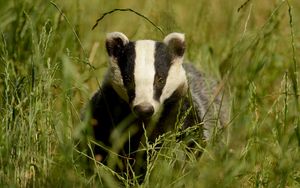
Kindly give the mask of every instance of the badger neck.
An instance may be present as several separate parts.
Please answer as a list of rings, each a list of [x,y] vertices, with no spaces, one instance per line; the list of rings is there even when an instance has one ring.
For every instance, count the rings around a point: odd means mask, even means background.
[[[172,131],[176,127],[178,122],[176,121],[181,121],[181,117],[188,111],[191,106],[190,103],[190,99],[187,85],[184,84],[179,88],[164,102],[159,111],[159,112],[152,117],[150,121],[150,127],[148,123],[147,130],[147,134],[149,134],[149,141],[154,141],[158,136],[163,134],[169,131]]]

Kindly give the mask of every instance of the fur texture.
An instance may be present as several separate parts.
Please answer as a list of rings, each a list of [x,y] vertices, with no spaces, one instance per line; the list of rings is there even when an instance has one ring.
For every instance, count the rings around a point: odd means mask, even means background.
[[[208,81],[193,65],[183,63],[183,58],[185,50],[185,42],[184,35],[180,33],[172,33],[166,36],[163,42],[148,40],[130,41],[124,34],[117,32],[107,34],[106,47],[110,60],[110,67],[99,91],[92,98],[90,102],[92,115],[91,122],[94,131],[95,139],[99,142],[101,146],[95,146],[95,154],[98,160],[110,166],[114,163],[109,160],[115,158],[117,153],[124,159],[128,159],[132,160],[132,164],[138,169],[144,166],[143,160],[137,161],[137,151],[140,146],[144,144],[146,134],[150,143],[155,141],[158,136],[175,129],[177,118],[185,116],[182,127],[182,129],[193,126],[198,126],[202,132],[199,130],[195,139],[209,140],[215,126],[222,127],[226,120],[224,109],[221,105],[221,97],[215,93],[215,88],[216,82]],[[118,164],[117,169],[124,170],[124,165]]]

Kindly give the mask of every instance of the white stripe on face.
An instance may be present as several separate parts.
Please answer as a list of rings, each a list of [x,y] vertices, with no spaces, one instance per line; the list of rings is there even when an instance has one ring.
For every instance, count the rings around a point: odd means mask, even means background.
[[[182,63],[183,59],[182,58],[178,58],[174,60],[173,60],[172,64],[169,70],[168,75],[165,86],[163,89],[162,94],[160,97],[160,102],[162,103],[173,94],[174,91],[182,85],[187,85],[187,80],[185,71],[183,67],[182,68]],[[188,89],[186,88],[181,88],[184,89]]]
[[[135,45],[135,49],[136,55],[134,72],[135,90],[135,98],[133,101],[133,106],[137,105],[141,103],[146,102],[152,104],[156,113],[159,104],[153,99],[154,90],[153,87],[155,72],[155,68],[154,64],[155,60],[154,58],[155,50],[155,42],[150,40],[139,40],[141,41],[136,41]]]

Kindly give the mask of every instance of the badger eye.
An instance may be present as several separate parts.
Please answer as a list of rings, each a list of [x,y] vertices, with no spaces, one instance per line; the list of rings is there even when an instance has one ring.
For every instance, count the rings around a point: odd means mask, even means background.
[[[160,84],[164,84],[165,80],[161,77],[158,77],[158,81]]]
[[[156,78],[158,79],[156,80],[158,84],[164,84],[165,83],[165,79],[162,79],[164,78],[160,76]]]

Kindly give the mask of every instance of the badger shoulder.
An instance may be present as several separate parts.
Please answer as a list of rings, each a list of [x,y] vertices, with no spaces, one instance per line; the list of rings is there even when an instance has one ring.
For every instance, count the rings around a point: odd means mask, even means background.
[[[202,123],[204,127],[204,138],[209,139],[213,133],[215,128],[219,129],[224,127],[228,120],[228,110],[225,106],[229,105],[225,103],[224,90],[225,89],[220,87],[220,83],[215,79],[210,78],[204,73],[198,70],[193,64],[189,63],[184,63],[183,66],[185,70],[188,81],[189,90],[193,103],[194,108],[200,118]]]
[[[89,124],[92,125],[94,136],[95,139],[99,141],[106,146],[110,147],[112,145],[110,137],[113,130],[118,124],[131,114],[131,111],[127,103],[118,94],[113,87],[109,79],[105,78],[101,86],[92,96],[88,104],[89,108],[90,116],[90,120]],[[101,154],[104,156],[106,155],[104,151],[98,147],[95,147],[95,154]],[[85,116],[88,110],[86,109]]]

